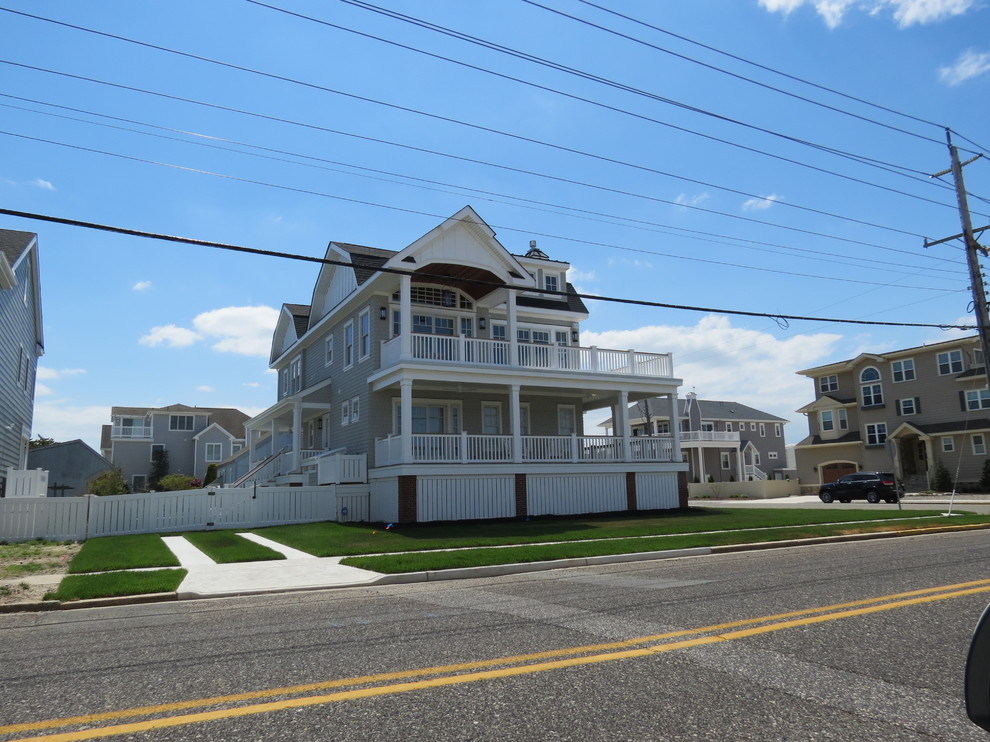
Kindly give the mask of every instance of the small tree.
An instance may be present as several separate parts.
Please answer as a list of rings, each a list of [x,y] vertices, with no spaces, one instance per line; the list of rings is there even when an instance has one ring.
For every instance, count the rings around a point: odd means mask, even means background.
[[[980,487],[983,492],[990,492],[990,459],[986,459],[983,466],[981,479],[979,483]]]
[[[163,447],[152,450],[152,461],[148,479],[148,487],[151,491],[159,489],[160,481],[169,474],[169,457],[166,449]]]
[[[39,434],[36,438],[29,441],[29,449],[32,450],[49,446],[54,444],[57,442],[52,438],[44,437]]]
[[[940,459],[936,459],[931,483],[935,491],[944,492],[952,490],[954,485],[950,473]]]
[[[114,468],[98,475],[89,481],[87,489],[89,494],[102,496],[128,494],[126,481],[120,468]]]
[[[217,479],[217,465],[214,463],[210,463],[207,468],[207,470],[203,482],[204,486],[208,485],[212,482]]]

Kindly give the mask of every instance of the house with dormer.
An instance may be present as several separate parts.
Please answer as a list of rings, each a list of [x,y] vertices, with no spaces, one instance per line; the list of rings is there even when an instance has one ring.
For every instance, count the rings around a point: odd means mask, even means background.
[[[278,375],[278,401],[247,423],[248,473],[236,483],[324,484],[355,480],[330,463],[360,457],[373,521],[412,522],[672,508],[686,506],[686,472],[676,435],[666,439],[635,439],[624,423],[614,437],[585,432],[584,413],[607,409],[624,421],[631,402],[657,397],[675,411],[680,380],[674,377],[670,355],[580,346],[580,327],[589,310],[567,280],[569,264],[546,254],[533,244],[517,253],[505,248],[474,209],[467,207],[397,251],[331,241],[308,304],[284,304],[274,333],[270,366]]]
[[[819,484],[833,481],[846,474],[863,470],[891,471],[909,491],[930,489],[937,461],[942,463],[962,486],[973,486],[981,479],[990,439],[990,392],[979,338],[974,336],[882,353],[863,353],[854,358],[797,372],[815,381],[815,400],[797,411],[808,416],[809,435],[795,446],[796,465],[802,485],[816,491]]]
[[[4,489],[8,469],[25,469],[31,436],[38,360],[44,350],[37,234],[12,230],[0,230],[0,494]]]

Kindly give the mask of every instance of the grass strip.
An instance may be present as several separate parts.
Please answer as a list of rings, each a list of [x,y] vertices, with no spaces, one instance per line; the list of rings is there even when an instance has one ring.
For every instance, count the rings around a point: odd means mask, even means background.
[[[124,569],[159,567],[179,567],[180,562],[157,534],[134,534],[90,539],[86,541],[82,548],[69,564],[68,571],[71,574]]]
[[[187,573],[184,568],[135,572],[113,572],[91,575],[71,575],[64,578],[57,589],[45,595],[45,600],[71,601],[97,598],[159,593],[176,591]]]
[[[701,533],[644,538],[588,541],[583,542],[496,548],[467,549],[455,551],[432,551],[345,558],[341,564],[389,574],[542,561],[737,544],[751,544],[829,536],[888,531],[895,530],[890,524],[871,524],[817,525],[736,532]],[[934,526],[984,524],[989,520],[984,516],[961,516],[950,519],[934,518],[898,524],[896,530],[917,530]]]
[[[255,533],[319,557],[371,554],[408,551],[532,544],[543,542],[626,538],[712,531],[825,524],[852,521],[872,522],[900,518],[938,516],[940,511],[917,511],[841,509],[813,510],[768,508],[726,509],[692,507],[689,511],[672,513],[625,514],[618,516],[582,516],[570,518],[551,517],[517,521],[401,525],[387,529],[375,524],[327,522],[256,529]],[[985,516],[982,522],[990,522]]]
[[[278,560],[285,559],[285,555],[270,548],[244,538],[231,531],[205,531],[184,533],[183,536],[195,546],[218,563],[233,563]]]

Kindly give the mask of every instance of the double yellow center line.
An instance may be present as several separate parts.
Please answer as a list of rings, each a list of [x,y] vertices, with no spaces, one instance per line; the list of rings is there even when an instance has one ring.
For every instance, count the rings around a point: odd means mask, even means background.
[[[85,715],[0,726],[0,735],[61,729],[143,717],[154,717],[125,723],[20,738],[9,742],[63,742],[101,738],[344,701],[529,674],[577,666],[644,657],[687,648],[734,640],[788,629],[983,593],[990,592],[990,580],[978,580],[843,603],[600,644],[588,645],[493,659],[355,677]]]

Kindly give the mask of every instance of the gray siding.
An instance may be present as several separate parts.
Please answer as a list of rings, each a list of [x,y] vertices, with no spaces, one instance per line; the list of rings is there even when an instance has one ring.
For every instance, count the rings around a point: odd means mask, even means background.
[[[16,285],[9,289],[0,289],[0,480],[5,480],[7,467],[21,468],[26,451],[24,436],[30,439],[33,414],[33,404],[40,339],[36,333],[36,313],[40,311],[40,297],[35,295],[36,252],[33,250],[22,258],[15,272]]]

